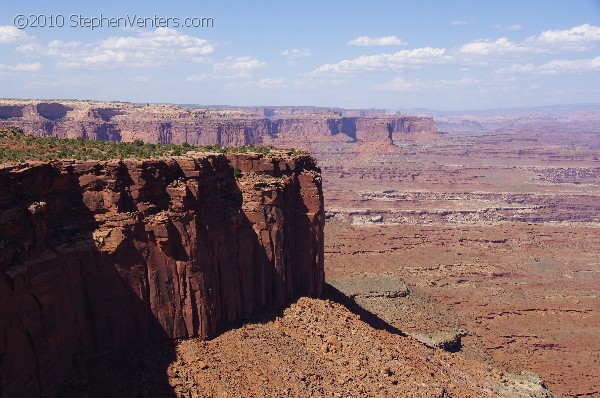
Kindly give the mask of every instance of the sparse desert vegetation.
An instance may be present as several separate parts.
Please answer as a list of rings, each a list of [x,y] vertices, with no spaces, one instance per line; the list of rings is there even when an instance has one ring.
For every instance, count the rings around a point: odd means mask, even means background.
[[[11,127],[2,127],[0,131],[0,163],[10,162],[41,161],[50,161],[62,159],[93,160],[123,159],[128,158],[144,159],[168,156],[179,156],[191,151],[229,153],[255,153],[268,154],[277,149],[272,146],[249,145],[241,146],[231,146],[211,145],[199,146],[186,143],[180,144],[161,144],[145,143],[141,140],[135,140],[131,142],[117,142],[94,140],[86,140],[81,138],[71,139],[65,139],[53,137],[41,137],[25,134],[19,129]],[[306,152],[293,149],[278,150],[294,155],[307,153]]]

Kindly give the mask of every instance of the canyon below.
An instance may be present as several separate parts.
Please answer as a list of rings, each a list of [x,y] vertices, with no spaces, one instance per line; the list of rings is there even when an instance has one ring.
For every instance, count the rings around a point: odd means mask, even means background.
[[[600,397],[600,108],[591,106],[455,113],[299,107],[210,107],[112,102],[0,99],[0,125],[41,137],[196,145],[266,145],[307,151],[311,156],[283,150],[268,155],[189,152],[177,157],[148,160],[61,160],[54,162],[4,163],[0,168],[0,310],[1,396],[172,397],[233,396]]]

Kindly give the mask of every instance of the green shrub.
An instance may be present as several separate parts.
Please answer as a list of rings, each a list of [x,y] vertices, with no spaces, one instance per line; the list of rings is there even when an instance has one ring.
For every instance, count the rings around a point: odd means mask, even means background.
[[[236,153],[244,153],[249,152],[269,154],[276,148],[272,146],[258,146],[253,144],[237,147],[233,146],[209,145],[191,145],[186,142],[180,145],[176,144],[161,144],[145,143],[141,140],[137,139],[132,142],[120,142],[87,140],[80,137],[73,139],[61,139],[54,137],[38,137],[24,134],[21,130],[10,127],[0,127],[0,162],[22,162],[30,160],[41,160],[45,161],[63,159],[94,160],[122,159],[130,157],[141,159],[154,158],[164,156],[179,156],[191,150],[203,152]],[[307,153],[286,148],[285,152],[296,155]],[[234,169],[234,174],[237,178],[243,173],[238,169]]]

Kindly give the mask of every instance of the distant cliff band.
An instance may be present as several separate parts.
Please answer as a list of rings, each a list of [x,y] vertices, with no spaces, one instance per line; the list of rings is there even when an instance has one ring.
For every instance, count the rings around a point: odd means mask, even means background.
[[[233,145],[262,144],[279,146],[297,143],[299,147],[316,142],[349,142],[399,139],[403,136],[418,133],[438,133],[433,118],[402,115],[387,115],[382,111],[356,111],[332,110],[324,108],[247,108],[198,109],[169,105],[140,105],[116,102],[0,100],[0,126],[12,126],[20,128],[26,133],[38,136],[53,136],[61,138],[78,138],[114,141],[131,141],[138,139],[151,143],[183,143],[209,145],[217,144],[226,146]]]

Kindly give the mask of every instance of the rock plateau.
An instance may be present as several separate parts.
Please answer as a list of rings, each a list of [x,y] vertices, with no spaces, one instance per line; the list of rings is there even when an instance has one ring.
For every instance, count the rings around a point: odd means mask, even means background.
[[[313,159],[306,155],[292,156],[283,152],[267,156],[256,154],[223,155],[189,152],[186,156],[142,161],[65,161],[4,166],[0,169],[0,391],[1,397],[53,396],[62,382],[85,361],[123,348],[167,339],[208,338],[262,310],[279,310],[297,296],[320,297],[324,285],[323,260],[323,201],[320,172]]]

